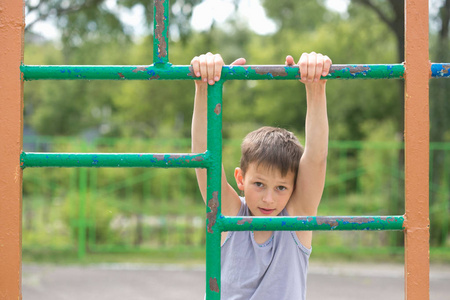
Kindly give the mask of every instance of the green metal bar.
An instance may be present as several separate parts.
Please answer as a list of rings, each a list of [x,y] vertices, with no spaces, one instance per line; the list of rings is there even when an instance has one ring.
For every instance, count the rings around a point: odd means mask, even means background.
[[[87,169],[80,169],[79,188],[79,204],[77,228],[78,230],[78,258],[83,259],[86,254],[86,230],[87,226],[86,221],[86,212],[87,190]]]
[[[341,148],[339,154],[339,173],[341,174],[345,174],[347,169],[346,160],[347,153],[348,149]],[[346,187],[347,181],[343,181],[339,186],[339,198],[338,196],[339,202],[339,206],[343,208],[343,211],[345,211],[345,205],[346,205],[345,201],[345,197],[347,188]]]
[[[90,195],[89,200],[89,205],[88,228],[88,246],[90,249],[94,247],[96,238],[96,202],[98,196],[97,193],[97,188],[98,170],[94,168],[89,170],[89,191]]]
[[[118,66],[112,65],[21,65],[21,70],[24,76],[24,80],[134,80],[192,80],[197,78],[194,74],[191,66],[182,65],[176,66],[171,66],[165,63],[162,68],[160,65],[149,65],[145,66],[133,65]],[[249,65],[245,66],[224,66],[222,70],[222,79],[227,80],[291,80],[300,78],[299,70],[298,66],[272,65]],[[331,65],[330,74],[323,78],[330,79],[402,79],[404,75],[404,64],[374,64],[370,65]]]
[[[154,0],[154,25],[153,48],[153,61],[155,65],[164,64],[168,64],[168,58],[169,50],[168,52],[169,45],[168,40],[169,18],[169,0]]]
[[[351,230],[403,230],[404,216],[321,216],[313,217],[307,216],[303,217],[230,217],[221,215],[218,221],[221,231],[273,231],[308,231]]]
[[[206,215],[207,219],[206,234],[206,300],[216,300],[220,299],[221,276],[221,250],[220,246],[221,238],[221,232],[216,221],[221,214],[221,184],[222,162],[222,92],[223,82],[220,81],[211,86],[208,86],[207,139],[207,148],[212,157],[212,164],[208,167],[207,174],[207,200]]]
[[[450,153],[446,153],[445,156],[444,162],[444,166],[448,166],[444,168],[443,172],[442,189],[442,201],[441,199],[442,207],[442,240],[443,244],[445,244],[448,236],[449,212],[449,200],[448,198],[446,199],[445,195],[450,195],[449,190],[450,190],[449,185],[450,180],[449,179],[450,157]]]
[[[147,167],[170,168],[205,168],[211,163],[208,152],[200,154],[167,154],[131,153],[44,153],[22,152],[20,159],[22,169],[29,167]]]

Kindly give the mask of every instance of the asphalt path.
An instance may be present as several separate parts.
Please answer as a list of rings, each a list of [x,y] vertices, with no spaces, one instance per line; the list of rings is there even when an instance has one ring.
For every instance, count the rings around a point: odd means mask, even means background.
[[[31,265],[25,264],[23,268],[22,282],[23,300],[73,300],[77,299],[90,300],[115,300],[132,299],[137,300],[144,299],[148,300],[203,299],[205,282],[205,266],[152,265],[117,264],[109,265],[75,266]],[[357,299],[374,300],[405,299],[404,288],[404,265],[380,264],[322,264],[311,262],[309,270],[307,289],[307,300],[327,299],[340,300],[350,300]],[[430,275],[430,300],[450,300],[450,266],[432,265]]]

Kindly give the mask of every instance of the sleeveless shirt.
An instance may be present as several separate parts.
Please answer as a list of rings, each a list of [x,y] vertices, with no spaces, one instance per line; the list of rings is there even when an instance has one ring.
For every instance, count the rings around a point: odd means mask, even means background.
[[[258,244],[254,239],[253,231],[228,232],[227,237],[221,249],[221,299],[232,300],[304,300],[306,296],[306,281],[309,258],[311,250],[302,245],[294,231],[274,231],[271,237],[262,244]],[[251,216],[244,198],[241,198],[241,206],[237,216]],[[278,216],[289,216],[285,208]]]

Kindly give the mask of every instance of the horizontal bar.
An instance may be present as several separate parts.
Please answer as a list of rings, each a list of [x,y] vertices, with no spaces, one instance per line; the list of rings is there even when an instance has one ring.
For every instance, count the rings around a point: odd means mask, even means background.
[[[218,221],[221,231],[274,231],[311,231],[346,230],[403,230],[404,216],[342,216],[290,217],[230,217],[221,215]]]
[[[211,164],[210,154],[207,152],[200,154],[169,154],[165,153],[161,154],[139,153],[44,153],[22,152],[20,158],[22,169],[29,167],[120,167],[147,167],[170,168],[206,168]]]
[[[173,66],[169,64],[162,65],[135,66],[91,65],[22,65],[21,70],[24,75],[24,80],[139,80],[192,80],[197,78],[193,73],[191,66]],[[244,66],[223,66],[222,79],[227,80],[287,80],[298,79],[300,76],[298,66],[272,65],[248,65]],[[404,75],[404,64],[391,64],[389,65],[332,65],[329,75],[323,78],[330,79],[365,79],[369,78],[378,79],[401,79]]]
[[[431,66],[432,75],[430,75],[434,78],[450,78],[450,63],[433,63]]]

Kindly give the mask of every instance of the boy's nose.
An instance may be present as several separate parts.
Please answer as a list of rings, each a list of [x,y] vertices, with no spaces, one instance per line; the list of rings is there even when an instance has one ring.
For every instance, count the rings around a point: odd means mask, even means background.
[[[273,203],[274,201],[273,196],[271,192],[267,192],[264,196],[263,198],[263,202],[268,203]]]

